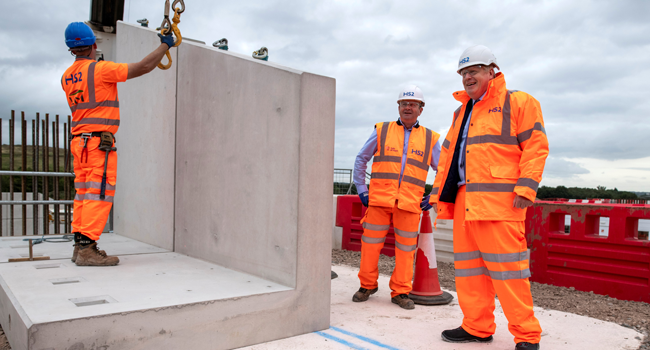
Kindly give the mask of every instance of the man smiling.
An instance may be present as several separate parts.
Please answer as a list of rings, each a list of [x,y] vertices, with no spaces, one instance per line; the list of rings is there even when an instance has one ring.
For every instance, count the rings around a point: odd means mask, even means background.
[[[541,327],[534,315],[529,280],[530,275],[524,224],[526,208],[533,204],[548,154],[548,143],[539,102],[526,93],[513,90],[507,90],[504,75],[494,71],[499,68],[495,57],[487,47],[479,45],[468,48],[460,58],[457,72],[461,75],[464,90],[452,94],[463,105],[455,111],[452,125],[444,141],[437,175],[432,190],[431,203],[439,219],[454,219],[453,233],[456,285],[459,301],[464,317],[461,327],[441,332],[443,340],[451,342],[491,342],[496,328],[494,320],[495,292],[509,322],[509,330],[515,336],[516,350],[539,349]]]

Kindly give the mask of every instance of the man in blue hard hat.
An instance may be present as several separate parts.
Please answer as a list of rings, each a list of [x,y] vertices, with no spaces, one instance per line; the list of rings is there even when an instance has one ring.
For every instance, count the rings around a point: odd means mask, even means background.
[[[72,115],[71,129],[72,137],[70,146],[74,158],[75,186],[76,192],[72,228],[75,238],[75,242],[72,260],[79,266],[111,266],[120,263],[116,256],[108,256],[104,251],[97,248],[97,243],[107,220],[112,206],[116,182],[117,156],[114,145],[114,136],[119,126],[119,106],[117,83],[149,73],[155,68],[165,54],[175,44],[172,35],[160,35],[161,45],[139,62],[126,64],[106,61],[96,62],[96,37],[89,26],[81,22],[73,22],[65,29],[65,40],[71,54],[76,57],[75,62],[66,70],[61,79],[62,88],[65,92]]]

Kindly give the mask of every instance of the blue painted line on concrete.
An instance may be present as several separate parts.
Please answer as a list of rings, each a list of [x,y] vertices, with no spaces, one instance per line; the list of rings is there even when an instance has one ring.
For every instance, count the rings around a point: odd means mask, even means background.
[[[368,349],[349,342],[345,340],[321,331],[314,332],[319,335],[328,339],[332,340],[356,350],[370,350]]]
[[[373,339],[360,335],[350,332],[330,325],[330,329],[341,333],[346,335],[351,336],[369,343],[374,345],[380,347],[391,350],[399,350],[399,349],[382,343]]]

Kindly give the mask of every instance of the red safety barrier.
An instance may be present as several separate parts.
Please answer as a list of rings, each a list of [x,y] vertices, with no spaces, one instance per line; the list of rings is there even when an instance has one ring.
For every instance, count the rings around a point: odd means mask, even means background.
[[[363,206],[357,195],[342,195],[337,198],[337,208],[335,225],[342,228],[342,250],[361,251],[361,237],[363,233],[363,228],[360,222],[365,214],[367,208]],[[381,253],[391,257],[395,255],[395,239],[392,222]]]
[[[531,280],[536,282],[567,287],[573,287],[578,290],[597,293],[625,300],[650,302],[650,241],[645,233],[639,237],[638,223],[640,219],[650,219],[650,205],[638,204],[596,204],[538,201],[527,210],[526,228],[528,243],[531,249],[530,266],[532,275]],[[605,236],[599,228],[601,217],[609,217],[609,232]],[[571,216],[570,231],[566,232],[565,215]]]

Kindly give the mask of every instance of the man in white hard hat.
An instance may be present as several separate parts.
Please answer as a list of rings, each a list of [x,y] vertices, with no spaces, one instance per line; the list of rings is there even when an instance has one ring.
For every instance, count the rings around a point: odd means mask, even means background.
[[[360,288],[353,296],[353,302],[363,302],[378,290],[378,259],[392,221],[395,233],[395,250],[396,264],[389,285],[391,289],[391,301],[405,309],[414,309],[414,303],[408,296],[412,288],[413,264],[421,211],[431,209],[427,197],[423,200],[425,185],[429,167],[437,168],[440,151],[439,134],[420,126],[418,119],[423,110],[425,102],[421,89],[414,85],[408,85],[400,92],[397,99],[399,116],[398,121],[378,123],[356,158],[354,170],[354,181],[363,205],[368,208],[361,222],[364,228],[362,239],[360,273],[359,271]],[[365,183],[367,164],[373,158],[372,173],[369,192]]]
[[[434,182],[430,202],[438,214],[437,219],[454,219],[453,233],[456,286],[460,306],[464,315],[461,327],[442,332],[442,339],[451,342],[491,342],[495,331],[494,314],[496,293],[509,323],[508,328],[513,335],[517,350],[539,349],[541,328],[534,314],[529,281],[530,274],[524,223],[527,207],[533,204],[549,150],[539,102],[526,93],[514,90],[507,90],[504,75],[494,71],[499,68],[495,57],[487,47],[479,45],[468,48],[460,58],[457,72],[461,75],[464,91],[454,92],[453,97],[463,104],[455,111],[453,122],[443,143],[439,171]]]

